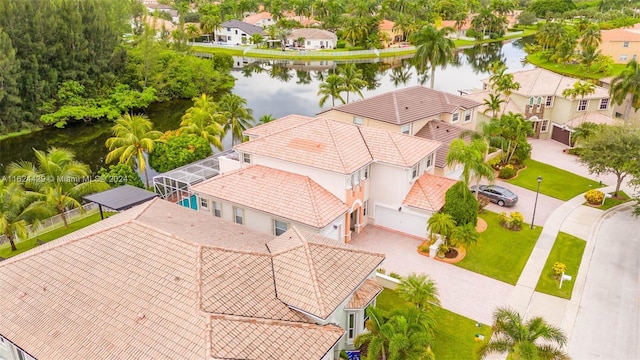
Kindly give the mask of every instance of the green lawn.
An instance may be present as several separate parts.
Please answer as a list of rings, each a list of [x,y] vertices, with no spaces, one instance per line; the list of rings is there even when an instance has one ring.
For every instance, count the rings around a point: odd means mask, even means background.
[[[538,185],[537,180],[537,176],[542,176],[543,179],[540,185],[540,193],[562,200],[568,200],[591,189],[597,188],[601,187],[599,182],[585,178],[567,171],[530,159],[525,161],[526,169],[520,171],[517,177],[506,181],[512,184],[534,191],[536,191]]]
[[[536,227],[532,230],[525,224],[520,231],[511,231],[501,226],[498,219],[498,214],[486,210],[479,216],[487,222],[488,226],[487,230],[480,234],[480,238],[477,244],[467,250],[466,258],[454,265],[510,284],[515,285],[529,257],[542,230],[542,227]]]
[[[560,232],[557,237],[546,262],[536,287],[536,291],[567,299],[570,299],[586,244],[587,243],[583,240],[568,234]],[[555,262],[559,262],[564,263],[567,267],[566,274],[572,276],[572,281],[563,281],[562,289],[559,289],[559,281],[554,278],[552,269]]]
[[[625,66],[624,64],[614,64],[611,73],[607,74],[599,73],[596,74],[592,73],[587,73],[582,70],[579,64],[569,64],[567,65],[559,64],[547,60],[542,57],[542,52],[535,52],[537,53],[530,54],[526,57],[527,61],[536,66],[564,75],[578,78],[589,79],[599,79],[605,77],[617,76],[621,73]]]
[[[618,197],[616,198],[606,198],[604,204],[601,206],[597,209],[604,210],[602,211],[607,210],[613,207],[632,200],[630,198],[624,191],[619,191],[618,193]]]
[[[444,309],[439,308],[435,316],[438,325],[435,333],[436,339],[433,349],[437,359],[450,359],[454,360],[461,359],[476,359],[475,354],[480,343],[475,341],[475,335],[478,334],[484,335],[487,342],[491,335],[491,326],[484,323],[480,329],[476,325],[477,322],[473,320]],[[401,300],[394,290],[384,289],[377,299],[377,307],[386,311],[404,307],[409,305]]]
[[[29,250],[37,246],[37,239],[46,242],[56,239],[82,228],[97,222],[100,221],[100,214],[96,213],[74,222],[70,223],[68,228],[63,227],[44,233],[40,234],[37,236],[16,244],[17,250],[13,252],[11,251],[10,244],[7,243],[0,246],[0,257],[7,258]],[[105,217],[108,217],[116,213],[104,212]]]

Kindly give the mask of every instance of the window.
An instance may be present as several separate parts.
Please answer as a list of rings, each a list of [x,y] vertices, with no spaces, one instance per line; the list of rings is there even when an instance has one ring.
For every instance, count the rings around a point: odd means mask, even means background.
[[[363,123],[363,121],[361,117],[355,117],[354,115],[353,119],[353,123],[357,125],[362,125]]]
[[[628,55],[624,54],[621,54],[619,58],[620,61],[627,61],[628,59]]]
[[[363,207],[363,216],[367,216],[368,212],[368,200],[366,200],[365,202],[364,200]]]
[[[548,132],[549,126],[549,120],[542,120],[541,128],[541,132]]]
[[[251,163],[251,155],[247,153],[243,153],[243,162],[249,164]]]
[[[363,173],[363,179],[368,179],[369,177],[369,173],[370,169],[368,164],[365,168],[364,166]]]
[[[469,109],[465,111],[465,114],[464,121],[467,122],[471,121],[471,110]]]
[[[409,134],[410,135],[411,128],[411,124],[403,124],[401,128],[401,133],[405,134]]]
[[[347,328],[347,342],[348,344],[352,344],[355,337],[356,336],[355,331],[355,313],[348,313]]]
[[[432,166],[432,161],[433,155],[429,155],[426,160],[426,167],[428,168]]]
[[[232,37],[231,36],[227,36],[227,40],[230,41],[232,40]]]
[[[212,202],[213,211],[213,215],[217,217],[221,217],[221,203],[219,202]]]
[[[459,119],[459,113],[454,113],[452,116],[452,122],[457,122]]]
[[[580,111],[585,111],[587,108],[588,104],[588,100],[580,100],[578,104],[578,106],[577,110]]]
[[[539,105],[541,104],[542,100],[542,98],[540,97],[536,97],[536,104]]]
[[[617,113],[616,111],[614,116],[617,118],[622,118],[623,116],[623,114],[618,112]]]
[[[311,41],[307,41],[307,45],[311,45]]]
[[[238,34],[238,30],[235,30],[235,34]]]
[[[623,42],[623,48],[628,48],[629,46],[629,42]]]
[[[200,207],[203,209],[208,209],[209,202],[208,199],[204,198],[200,198]]]
[[[599,110],[604,110],[608,109],[609,102],[609,98],[604,98],[606,99],[601,99],[599,107]]]
[[[412,173],[412,180],[417,178],[419,174],[419,164],[417,164],[411,169]]]
[[[637,60],[637,55],[635,54],[632,55],[632,60]]]
[[[546,99],[545,106],[547,107],[551,107],[553,104],[553,96],[547,96]]]
[[[529,105],[532,106],[533,106],[534,102],[534,98],[532,97],[530,97],[529,100]]]
[[[282,234],[288,230],[289,224],[287,223],[276,220],[273,221],[274,227],[274,233],[277,237],[278,236]]]
[[[360,183],[361,178],[361,174],[360,170],[359,170],[355,172],[351,175],[352,177],[352,178],[351,182],[353,186],[359,185]]]
[[[231,31],[232,30],[228,27],[227,26],[227,31]]]
[[[243,209],[234,207],[234,221],[235,223],[243,225],[244,223],[243,221],[244,213]]]

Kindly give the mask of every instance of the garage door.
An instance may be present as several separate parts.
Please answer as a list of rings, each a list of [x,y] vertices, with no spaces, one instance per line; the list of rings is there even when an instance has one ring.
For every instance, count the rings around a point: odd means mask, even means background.
[[[405,209],[398,211],[398,208],[391,209],[380,205],[376,205],[375,220],[376,225],[420,237],[426,237],[426,228],[428,217],[424,215],[413,213]]]
[[[570,141],[570,131],[566,130],[562,127],[555,124],[554,124],[551,138],[554,140],[559,142],[568,146],[570,146],[569,139]]]

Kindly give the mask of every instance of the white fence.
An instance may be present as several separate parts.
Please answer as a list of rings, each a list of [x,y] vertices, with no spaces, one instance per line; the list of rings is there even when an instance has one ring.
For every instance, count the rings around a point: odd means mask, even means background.
[[[332,58],[350,56],[359,56],[364,55],[378,57],[382,54],[391,53],[396,53],[402,55],[415,50],[415,46],[410,46],[402,48],[394,48],[380,49],[345,51],[324,51],[302,50],[285,50],[287,51],[278,50],[258,49],[252,46],[248,46],[239,48],[244,50],[243,56],[260,55],[267,55],[271,57],[277,57],[286,58],[294,56],[297,57],[321,57]],[[223,48],[232,48],[237,49],[238,47],[213,43],[197,43],[196,46]]]
[[[64,223],[60,214],[54,216],[41,221],[39,225],[35,229],[32,225],[28,226],[28,231],[29,235],[28,238],[31,238],[40,234],[54,230],[64,226]],[[95,203],[90,203],[83,205],[84,212],[78,208],[69,210],[64,213],[68,223],[87,217],[99,211],[99,206]]]

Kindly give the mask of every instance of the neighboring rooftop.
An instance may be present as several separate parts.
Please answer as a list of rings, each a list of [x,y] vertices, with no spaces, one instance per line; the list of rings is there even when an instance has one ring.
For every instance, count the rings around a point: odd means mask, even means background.
[[[5,296],[0,304],[0,334],[37,359],[87,359],[110,358],[267,359],[295,357],[294,351],[305,350],[305,358],[322,358],[342,336],[344,331],[335,325],[314,325],[304,313],[313,313],[321,317],[357,290],[383,259],[383,255],[364,252],[345,244],[338,244],[320,236],[291,229],[281,237],[275,238],[160,199],[155,199],[66,236],[1,262],[0,292]],[[292,268],[304,270],[304,276],[289,273]],[[314,293],[306,292],[312,286]]]
[[[260,20],[265,20],[274,18],[270,12],[259,12],[246,16],[242,21],[252,25],[256,25]]]
[[[191,187],[194,193],[227,201],[243,206],[251,208],[316,228],[323,228],[348,211],[347,205],[325,189],[306,176],[257,165],[252,166],[229,172]]]
[[[404,200],[403,204],[413,207],[432,212],[437,212],[441,210],[445,203],[445,195],[447,190],[457,182],[456,180],[427,173],[423,173],[415,182]]]
[[[350,174],[374,160],[400,166],[412,166],[438,148],[440,143],[384,130],[359,126],[322,118],[311,119],[307,118],[297,122],[294,117],[289,116],[268,123],[252,134],[266,134],[248,142],[235,146],[236,151],[276,158],[295,163],[344,174]]]
[[[415,135],[415,137],[425,139],[436,141],[442,144],[436,153],[435,166],[439,168],[446,168],[446,157],[448,153],[450,144],[455,139],[460,138],[462,134],[465,130],[457,126],[453,125],[441,120],[431,120],[424,125]]]
[[[264,35],[264,30],[262,27],[254,25],[238,20],[231,20],[223,22],[220,26],[223,28],[237,28],[249,35],[252,35],[256,33]]]
[[[305,38],[305,40],[321,40],[330,39],[335,41],[337,38],[336,34],[326,30],[311,28],[302,28],[293,30],[286,38],[292,39]]]
[[[478,111],[483,113],[491,117],[492,115],[492,110],[487,107],[484,103],[484,100],[488,100],[490,99],[489,95],[494,93],[488,90],[482,90],[480,91],[476,91],[470,92],[464,95],[463,96],[469,99],[482,103],[482,104]],[[507,98],[506,101],[500,104],[500,110],[498,110],[498,116],[501,114],[508,114],[509,112],[518,113],[525,113],[511,98]],[[505,100],[503,96],[501,99]]]
[[[601,40],[600,44],[604,44],[608,42],[635,42],[640,41],[640,25],[635,24],[633,28],[621,28],[606,30],[601,30]]]
[[[319,115],[332,110],[339,111],[357,116],[400,125],[437,116],[443,113],[453,113],[460,108],[467,109],[474,108],[482,104],[464,97],[420,86],[413,86],[397,90],[342,105],[323,111]]]

